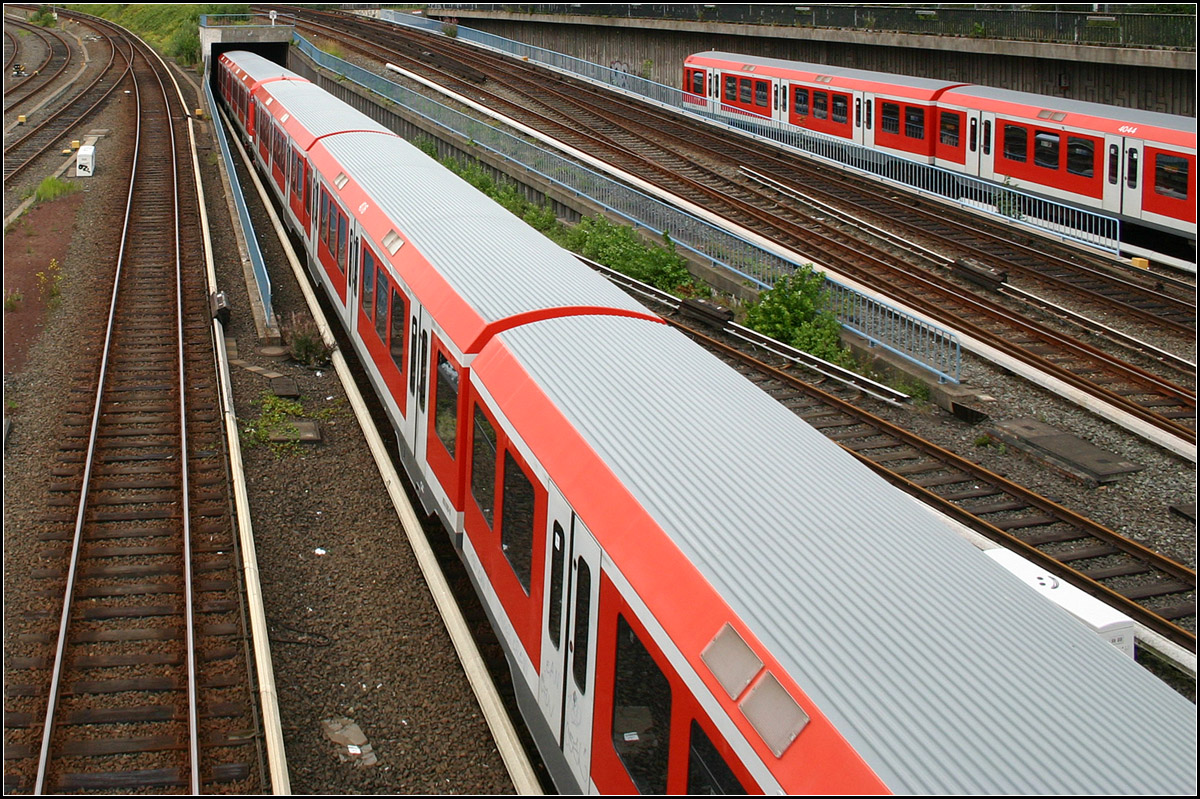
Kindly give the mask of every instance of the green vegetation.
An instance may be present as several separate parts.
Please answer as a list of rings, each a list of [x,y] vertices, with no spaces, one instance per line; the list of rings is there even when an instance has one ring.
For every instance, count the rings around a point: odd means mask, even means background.
[[[204,15],[250,14],[250,4],[74,4],[66,7],[115,22],[131,30],[164,55],[184,65],[194,65],[200,63],[199,18]]]
[[[23,299],[23,294],[15,290],[8,290],[5,295],[4,305],[6,311],[15,311],[19,309]]]
[[[60,300],[62,276],[57,260],[52,258],[47,269],[36,273],[36,278],[38,282],[40,298],[51,308],[56,307]]]
[[[51,174],[43,179],[34,191],[33,195],[36,203],[49,202],[77,191],[79,184],[63,180]]]
[[[332,349],[326,345],[314,320],[306,313],[292,312],[290,324],[283,329],[283,336],[288,345],[290,354],[293,360],[308,367],[318,367],[328,365]]]
[[[57,22],[55,14],[51,6],[41,5],[36,12],[29,17],[30,23],[45,27],[55,27]]]
[[[303,415],[303,408],[300,402],[281,398],[268,391],[263,391],[258,404],[262,410],[257,418],[246,421],[242,430],[243,441],[248,448],[264,445],[270,446],[276,457],[281,458],[299,453],[301,449],[298,440],[271,441],[272,436],[297,436],[298,430],[292,419]]]
[[[792,273],[779,276],[772,289],[760,293],[759,301],[747,305],[746,326],[828,361],[850,369],[856,369],[857,365],[850,351],[840,344],[841,326],[829,305],[829,294],[824,290],[825,278],[813,268],[813,264],[806,264]]]

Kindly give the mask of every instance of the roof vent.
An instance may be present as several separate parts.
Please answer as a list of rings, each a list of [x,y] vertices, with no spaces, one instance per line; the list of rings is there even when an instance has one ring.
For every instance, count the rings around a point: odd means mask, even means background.
[[[383,238],[383,246],[388,250],[389,254],[394,256],[403,245],[404,241],[393,229]]]
[[[701,653],[701,658],[728,694],[731,699],[736,699],[752,681],[762,668],[762,661],[745,642],[740,635],[727,621],[722,628]]]
[[[265,105],[270,106],[273,102],[273,97],[268,97],[265,102]]]
[[[337,189],[339,190],[343,189],[348,182],[348,178],[344,172],[340,172],[334,179],[334,183]]]
[[[286,123],[290,117],[290,113],[286,113],[280,118],[281,124]]]
[[[743,713],[775,755],[781,757],[809,721],[809,716],[787,692],[769,670],[749,692],[746,697],[739,705]]]

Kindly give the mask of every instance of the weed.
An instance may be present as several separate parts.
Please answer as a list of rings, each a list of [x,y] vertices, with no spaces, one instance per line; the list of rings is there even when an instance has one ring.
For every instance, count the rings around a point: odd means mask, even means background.
[[[59,265],[56,259],[51,259],[48,270],[36,272],[39,290],[39,297],[50,307],[56,307],[60,300],[62,276]]]
[[[282,331],[284,338],[288,345],[292,359],[301,364],[310,367],[319,367],[329,364],[332,349],[324,341],[314,320],[306,313],[292,312],[291,321]]]
[[[23,300],[23,294],[20,292],[15,290],[11,290],[5,293],[5,299],[4,303],[6,311],[18,311]]]
[[[34,192],[35,201],[39,203],[51,201],[79,190],[79,184],[66,181],[52,175],[42,180]]]
[[[277,459],[297,454],[302,450],[297,440],[271,441],[272,436],[296,436],[298,430],[292,419],[303,415],[303,407],[299,402],[279,397],[266,390],[261,396],[259,402],[262,410],[259,416],[246,422],[242,429],[242,438],[247,447],[266,445],[271,448]]]

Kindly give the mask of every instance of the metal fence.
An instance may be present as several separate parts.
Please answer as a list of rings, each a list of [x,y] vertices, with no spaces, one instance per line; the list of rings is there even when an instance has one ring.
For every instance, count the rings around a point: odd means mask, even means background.
[[[429,14],[452,15],[458,10],[496,11],[511,13],[658,19],[679,21],[841,29],[980,38],[1130,47],[1196,50],[1195,14],[1115,13],[1073,10],[1031,10],[1020,8],[994,8],[899,5],[680,4],[430,4]]]
[[[635,226],[660,236],[668,235],[675,245],[716,268],[725,269],[763,288],[770,288],[778,275],[793,271],[798,265],[705,221],[544,148],[532,144],[373,73],[322,51],[297,34],[295,41],[299,50],[318,65],[334,72],[445,129],[471,141],[473,146],[484,148],[531,171],[557,186],[584,196]],[[831,304],[843,324],[873,342],[927,368],[944,381],[959,382],[961,357],[960,343],[953,334],[888,303],[860,293],[836,281],[825,278],[836,301]],[[322,86],[351,103],[353,98],[334,80]],[[381,114],[356,102],[354,106],[378,119]]]

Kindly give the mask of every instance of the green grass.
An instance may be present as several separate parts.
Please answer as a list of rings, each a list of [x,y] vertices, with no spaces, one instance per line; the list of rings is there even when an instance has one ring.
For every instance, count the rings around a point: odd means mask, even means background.
[[[48,202],[75,192],[79,189],[78,184],[66,181],[52,175],[42,180],[34,192],[34,198],[37,203]]]

